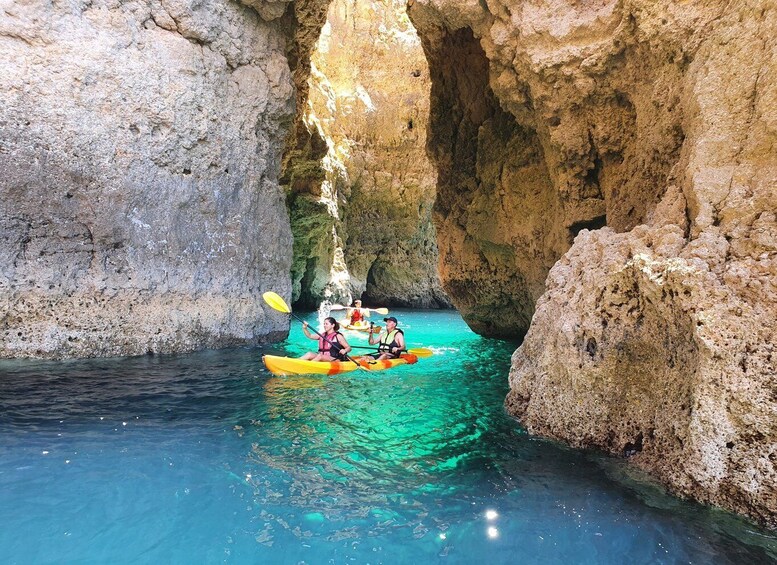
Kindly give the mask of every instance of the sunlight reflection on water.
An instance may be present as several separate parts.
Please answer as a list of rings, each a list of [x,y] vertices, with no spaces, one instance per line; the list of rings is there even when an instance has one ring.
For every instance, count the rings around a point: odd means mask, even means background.
[[[290,341],[265,348],[198,353],[194,355],[63,362],[0,362],[0,559],[4,562],[178,562],[283,563],[310,562],[406,563],[425,562],[472,563],[486,559],[492,563],[761,562],[775,558],[775,536],[758,530],[729,515],[669,497],[618,460],[569,449],[528,435],[502,409],[512,344],[476,337],[453,312],[400,313],[396,313],[411,345],[432,348],[434,356],[375,376],[356,372],[334,377],[270,375],[258,362],[263,352],[299,354],[315,343],[302,337],[299,323],[293,323]],[[365,344],[367,335],[347,337],[354,344]],[[317,312],[306,317],[315,324]]]

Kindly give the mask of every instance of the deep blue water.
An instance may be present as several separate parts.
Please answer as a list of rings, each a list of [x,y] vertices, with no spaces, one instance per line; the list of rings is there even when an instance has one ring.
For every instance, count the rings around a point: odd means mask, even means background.
[[[211,351],[188,355],[59,362],[0,361],[0,563],[541,563],[765,563],[777,560],[777,537],[728,514],[666,496],[620,460],[572,450],[527,435],[503,409],[512,344],[473,335],[455,312],[398,312],[410,345],[431,347],[437,354],[414,365],[376,374],[352,373],[335,377],[274,377],[263,368],[259,357],[266,352],[299,354],[316,343],[303,338],[299,323],[293,323],[289,341],[269,347]],[[362,334],[346,334],[354,345],[367,341]]]

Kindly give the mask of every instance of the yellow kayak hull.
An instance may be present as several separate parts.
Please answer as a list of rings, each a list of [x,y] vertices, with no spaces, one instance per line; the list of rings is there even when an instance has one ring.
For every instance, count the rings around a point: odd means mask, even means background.
[[[353,359],[356,363],[349,361],[314,361],[271,355],[264,355],[262,359],[265,366],[271,373],[282,376],[304,374],[335,375],[354,371],[361,367],[369,371],[379,371],[389,369],[400,365],[417,363],[418,356],[411,354],[402,354],[400,358],[373,361],[360,356]]]
[[[349,330],[365,332],[370,332],[370,327],[369,322],[360,322],[356,324],[351,324],[347,321],[341,321],[340,324],[342,328]],[[382,330],[382,326],[374,326],[374,332],[378,332],[378,333]]]

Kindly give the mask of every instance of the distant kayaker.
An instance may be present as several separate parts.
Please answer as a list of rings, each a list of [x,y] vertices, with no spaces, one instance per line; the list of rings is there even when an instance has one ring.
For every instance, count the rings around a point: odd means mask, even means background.
[[[369,310],[362,309],[362,300],[355,300],[353,303],[353,307],[348,309],[350,310],[349,316],[350,320],[350,325],[355,326],[359,325],[364,320],[365,316],[369,316]]]
[[[372,331],[373,323],[370,324],[371,328],[369,339],[371,345],[378,345],[377,360],[398,358],[405,348],[405,343],[403,331],[397,328],[398,321],[394,316],[384,318],[386,325],[386,331],[377,335]]]
[[[319,344],[317,353],[309,352],[302,356],[301,359],[316,361],[346,360],[347,354],[351,351],[351,347],[348,343],[343,334],[339,332],[340,327],[338,322],[333,317],[326,317],[323,322],[324,331],[322,333],[323,337],[310,332],[307,322],[303,322],[303,331],[306,337],[310,339],[318,340]]]

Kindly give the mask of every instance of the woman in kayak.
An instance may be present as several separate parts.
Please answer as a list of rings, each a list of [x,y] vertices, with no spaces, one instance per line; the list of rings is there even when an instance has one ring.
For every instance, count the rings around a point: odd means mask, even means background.
[[[405,350],[405,343],[403,331],[397,328],[397,318],[392,316],[383,319],[386,323],[386,332],[375,335],[372,328],[374,324],[370,323],[371,329],[369,339],[371,345],[378,345],[377,360],[400,358],[401,353]]]
[[[361,324],[364,319],[365,315],[369,317],[369,311],[362,309],[362,300],[354,300],[353,307],[349,308],[349,319],[350,325],[356,326]]]
[[[307,322],[303,322],[303,331],[306,337],[310,339],[318,340],[319,344],[317,353],[309,352],[303,355],[301,359],[316,361],[326,361],[345,360],[347,355],[351,351],[351,347],[348,343],[343,334],[339,332],[339,324],[333,317],[328,317],[324,319],[322,337],[310,332]]]

